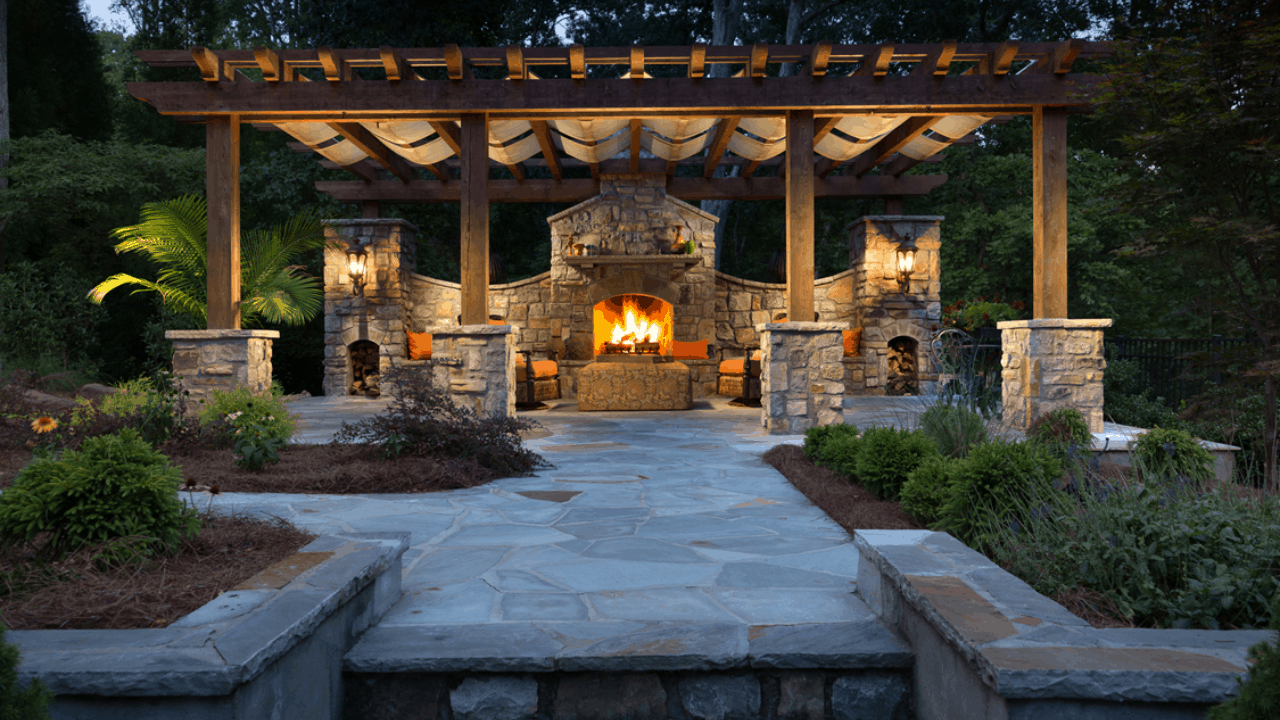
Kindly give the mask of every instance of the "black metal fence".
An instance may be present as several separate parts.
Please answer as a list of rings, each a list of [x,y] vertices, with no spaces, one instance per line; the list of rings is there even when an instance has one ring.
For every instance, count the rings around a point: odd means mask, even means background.
[[[1166,339],[1117,337],[1105,337],[1105,349],[1107,361],[1132,360],[1137,362],[1145,387],[1151,388],[1156,395],[1174,404],[1202,392],[1205,382],[1221,382],[1223,367],[1217,363],[1257,346],[1257,340],[1219,337],[1197,339]]]

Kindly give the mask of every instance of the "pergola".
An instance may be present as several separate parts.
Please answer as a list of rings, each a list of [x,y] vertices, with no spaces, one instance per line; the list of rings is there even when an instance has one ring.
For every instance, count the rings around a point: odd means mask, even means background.
[[[1090,89],[1102,78],[1071,72],[1075,60],[1108,55],[1108,45],[1070,40],[1060,43],[862,45],[626,47],[353,49],[143,51],[137,55],[154,67],[198,67],[203,81],[130,83],[129,93],[180,121],[205,123],[207,130],[208,266],[208,329],[239,329],[239,125],[287,132],[328,166],[347,169],[355,180],[318,183],[319,189],[344,202],[364,202],[366,215],[376,216],[378,202],[460,202],[461,209],[462,324],[484,324],[487,319],[489,202],[574,202],[596,195],[601,172],[664,172],[670,194],[686,200],[786,198],[787,308],[792,318],[813,316],[814,198],[883,196],[891,204],[908,195],[924,195],[946,176],[903,175],[988,122],[1017,114],[1034,117],[1034,314],[1037,319],[1067,317],[1067,114],[1088,111]],[[799,63],[792,76],[770,75],[769,65]],[[722,164],[739,165],[737,177],[716,177]],[[712,77],[711,66],[729,64],[731,77]],[[589,168],[591,178],[566,176],[570,168]],[[531,177],[533,167],[547,168],[549,179]],[[491,177],[505,167],[513,179]],[[243,73],[260,70],[261,82]]]

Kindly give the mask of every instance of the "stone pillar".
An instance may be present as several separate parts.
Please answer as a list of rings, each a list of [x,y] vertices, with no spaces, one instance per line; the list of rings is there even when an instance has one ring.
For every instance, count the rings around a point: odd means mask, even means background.
[[[842,360],[842,331],[846,325],[836,322],[789,322],[785,323],[768,323],[756,326],[761,338],[762,358],[762,424],[769,434],[799,434],[814,426],[843,423],[844,370]]]
[[[1063,407],[1073,407],[1085,417],[1091,432],[1097,433],[1103,430],[1104,328],[1112,326],[1111,319],[1080,319],[1050,318],[997,323],[1002,335],[1002,370],[1003,420],[1007,425],[1025,431],[1039,416]]]
[[[280,338],[279,331],[267,330],[210,329],[206,330],[166,330],[165,337],[174,343],[173,369],[175,374],[182,378],[184,389],[189,391],[188,404],[194,412],[200,400],[211,401],[214,390],[226,392],[245,385],[254,393],[267,393],[272,379],[272,340]]]
[[[885,395],[890,344],[895,338],[906,337],[916,342],[918,389],[923,394],[935,393],[938,373],[928,350],[930,342],[941,318],[940,229],[941,216],[917,216],[884,215],[862,217],[852,225],[850,237],[850,267],[854,270],[853,287],[858,316],[854,326],[863,328],[861,343],[863,381],[861,386],[850,389],[870,395]],[[917,247],[912,276],[906,292],[901,291],[896,279],[897,250],[900,242],[897,238],[912,237]]]
[[[379,373],[385,373],[389,367],[408,357],[405,327],[413,307],[409,294],[409,276],[416,265],[416,227],[407,221],[393,218],[324,220],[325,236],[330,245],[324,249],[324,374],[323,387],[326,397],[347,395],[351,379],[348,354],[349,346],[358,340],[371,341],[379,346]],[[364,248],[368,255],[365,284],[361,295],[355,295],[348,272],[346,250],[353,240]],[[383,395],[392,392],[391,386],[384,386]]]
[[[448,389],[454,401],[460,405],[473,409],[482,418],[496,413],[515,417],[515,346],[517,338],[511,325],[464,325],[432,328],[433,357],[431,365],[435,382]]]

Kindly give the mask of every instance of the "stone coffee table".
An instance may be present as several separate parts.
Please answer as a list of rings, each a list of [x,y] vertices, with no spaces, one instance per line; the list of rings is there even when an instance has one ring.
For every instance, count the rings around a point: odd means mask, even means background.
[[[597,361],[583,367],[577,377],[578,410],[583,411],[685,410],[692,407],[690,371],[686,365],[663,356],[651,355],[597,355]]]

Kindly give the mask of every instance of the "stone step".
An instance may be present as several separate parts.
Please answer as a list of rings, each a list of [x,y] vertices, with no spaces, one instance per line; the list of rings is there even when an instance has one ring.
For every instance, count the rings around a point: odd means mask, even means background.
[[[901,720],[912,717],[912,655],[901,637],[871,615],[853,622],[798,625],[761,625],[643,622],[548,622],[372,628],[346,656],[344,664],[345,718],[446,720],[537,718],[541,720],[640,718],[793,718],[807,720]]]

